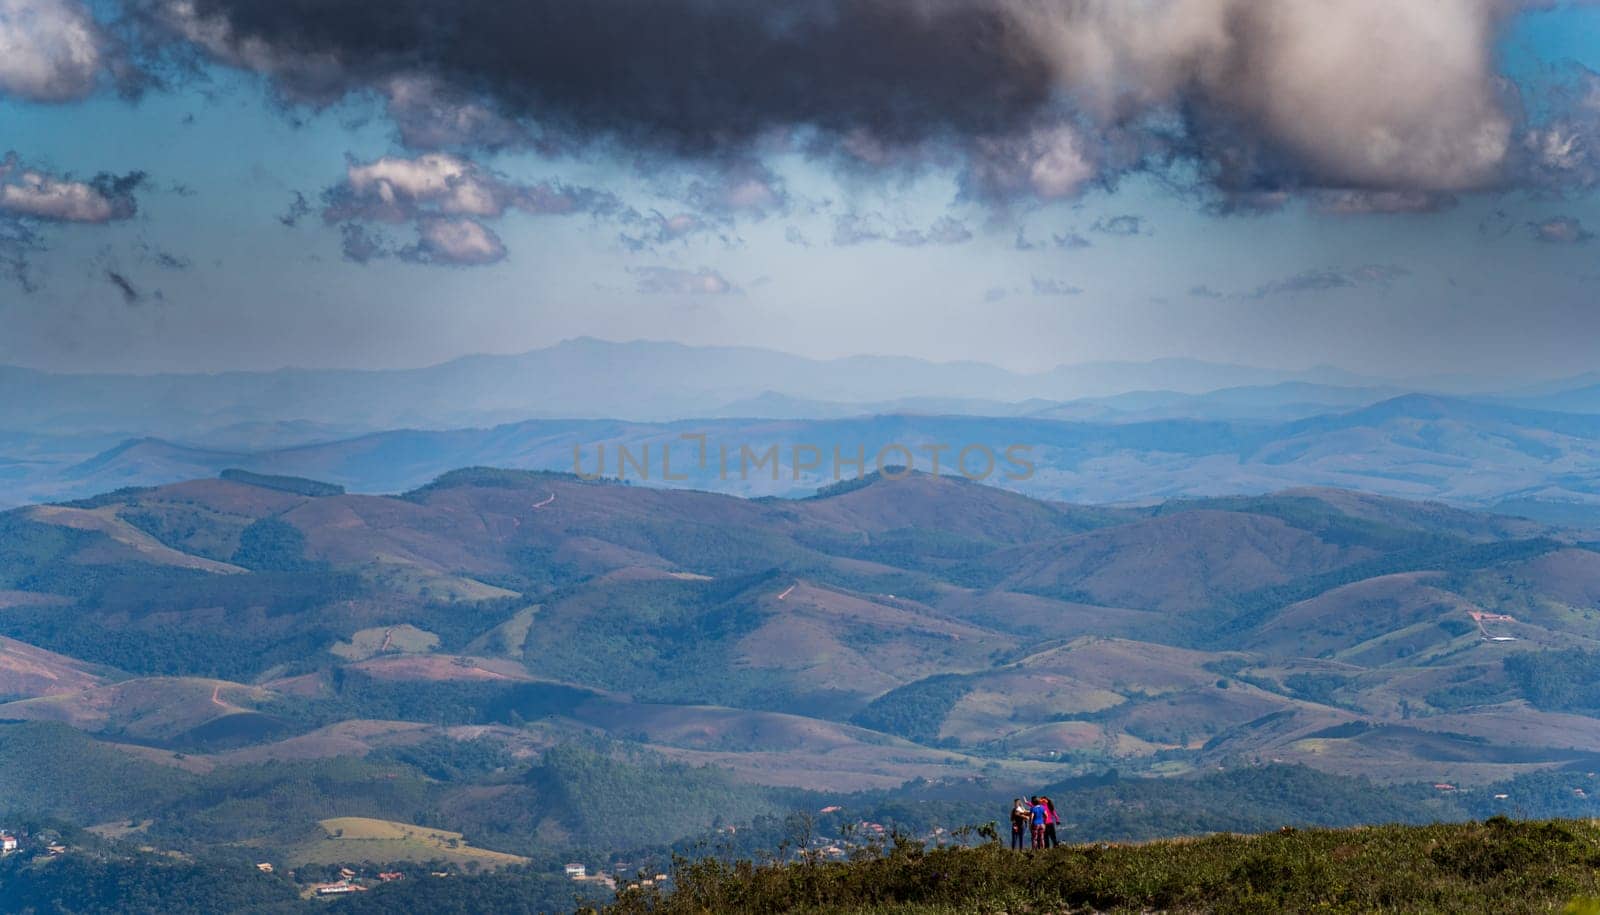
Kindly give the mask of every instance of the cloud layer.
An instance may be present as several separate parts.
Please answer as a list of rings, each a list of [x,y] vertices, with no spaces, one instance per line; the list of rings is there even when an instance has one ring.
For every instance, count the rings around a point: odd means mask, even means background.
[[[636,151],[720,160],[780,136],[860,169],[953,160],[972,197],[1057,199],[1137,169],[1174,167],[1213,193],[1261,202],[1284,190],[1318,189],[1379,194],[1334,198],[1331,206],[1365,211],[1426,209],[1441,195],[1521,180],[1573,180],[1596,171],[1587,138],[1600,133],[1580,91],[1563,116],[1526,126],[1494,65],[1494,43],[1507,18],[1533,0],[1340,0],[1075,0],[796,0],[782,4],[732,0],[524,0],[405,0],[376,10],[365,0],[130,0],[155,40],[186,43],[224,63],[264,73],[291,99],[323,103],[357,91],[383,95],[405,141],[417,148],[523,145],[545,148],[601,142]],[[772,205],[756,180],[741,185],[757,208]],[[0,0],[60,7],[68,0]]]
[[[324,193],[323,219],[342,228],[345,257],[359,264],[390,255],[415,262],[475,267],[500,261],[508,254],[498,235],[485,224],[515,210],[531,214],[562,215],[582,214],[601,215],[621,211],[620,203],[608,193],[554,183],[525,184],[513,181],[463,157],[446,153],[430,153],[415,157],[383,157],[370,162],[349,162],[344,180]],[[416,243],[402,247],[388,243],[375,225],[411,224],[416,233]],[[306,209],[300,196],[280,221],[292,227]]]

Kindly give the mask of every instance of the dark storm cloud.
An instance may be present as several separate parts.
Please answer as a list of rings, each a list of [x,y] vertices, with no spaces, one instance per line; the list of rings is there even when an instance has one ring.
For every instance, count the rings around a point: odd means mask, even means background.
[[[174,29],[233,62],[270,72],[286,92],[303,99],[324,100],[405,77],[427,80],[427,93],[457,93],[451,111],[474,99],[492,106],[491,116],[532,117],[545,132],[582,137],[599,136],[691,154],[719,152],[776,128],[805,124],[843,133],[866,125],[887,142],[917,141],[947,131],[968,135],[1005,132],[1049,102],[1052,83],[1047,55],[1023,32],[1023,23],[997,5],[962,2],[890,3],[877,0],[810,0],[781,4],[733,0],[523,0],[402,0],[375,6],[367,0],[199,0],[193,3],[150,0],[143,7]]]
[[[1067,198],[1145,168],[1190,176],[1198,189],[1237,209],[1275,205],[1285,194],[1329,190],[1393,195],[1340,199],[1334,205],[1377,213],[1431,206],[1422,195],[1467,191],[1523,180],[1573,181],[1595,172],[1587,141],[1600,123],[1582,108],[1582,84],[1550,123],[1529,124],[1498,74],[1493,49],[1507,18],[1534,0],[1456,0],[1395,4],[1390,0],[1167,0],[1163,2],[994,0],[585,0],[395,0],[127,0],[152,43],[198,48],[217,61],[267,74],[287,99],[320,105],[357,92],[382,96],[404,142],[414,149],[520,146],[551,151],[602,142],[642,159],[666,153],[712,163],[754,157],[769,137],[799,138],[799,148],[868,170],[935,161],[958,169],[965,195],[982,200]],[[783,206],[748,183],[757,209]],[[706,212],[726,197],[708,184]]]

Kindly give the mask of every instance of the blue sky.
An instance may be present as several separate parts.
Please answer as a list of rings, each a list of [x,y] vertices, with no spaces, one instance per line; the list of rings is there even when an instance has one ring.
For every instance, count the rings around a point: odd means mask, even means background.
[[[1181,356],[1283,367],[1329,363],[1368,373],[1550,375],[1595,369],[1600,244],[1586,237],[1600,223],[1589,181],[1505,181],[1428,193],[1449,197],[1436,211],[1337,213],[1339,186],[1295,186],[1282,205],[1224,214],[1215,190],[1182,185],[1183,163],[1166,172],[1136,168],[1075,183],[1069,193],[976,193],[973,167],[933,155],[912,169],[845,166],[801,142],[807,129],[726,150],[669,155],[608,141],[553,150],[523,142],[420,146],[401,135],[392,98],[346,85],[332,99],[299,97],[278,72],[211,52],[190,72],[171,68],[133,100],[105,78],[66,99],[0,93],[1,153],[14,152],[14,166],[71,185],[101,174],[144,173],[131,218],[62,219],[12,212],[30,234],[25,279],[0,277],[0,362],[75,371],[420,365],[474,352],[518,352],[579,335],[764,346],[816,356],[891,353],[1038,369],[1065,362]],[[1520,87],[1521,132],[1565,111],[1586,67],[1600,68],[1600,9],[1567,6],[1523,13],[1496,27],[1494,69]],[[486,235],[425,237],[458,225],[425,209],[395,215],[358,176],[385,157],[411,164],[430,154],[465,164],[468,179],[516,201],[473,221]],[[18,10],[65,0],[0,0],[0,37],[28,27]],[[679,239],[660,227],[675,217],[703,226]],[[351,257],[349,233],[373,240],[371,256]],[[748,201],[749,174],[779,198]],[[98,4],[92,14],[110,24],[117,8]]]

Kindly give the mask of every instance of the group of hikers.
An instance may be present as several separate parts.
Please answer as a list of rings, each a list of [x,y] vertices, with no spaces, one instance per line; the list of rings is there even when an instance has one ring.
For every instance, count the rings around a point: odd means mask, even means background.
[[[1012,831],[1011,848],[1017,850],[1025,849],[1025,836],[1031,836],[1031,848],[1042,849],[1058,845],[1056,828],[1060,820],[1053,803],[1049,797],[1035,796],[1029,799],[1015,798],[1010,817]]]

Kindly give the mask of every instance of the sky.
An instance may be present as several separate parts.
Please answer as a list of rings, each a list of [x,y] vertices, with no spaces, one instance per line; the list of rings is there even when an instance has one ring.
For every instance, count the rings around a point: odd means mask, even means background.
[[[1283,368],[1330,364],[1369,374],[1546,377],[1595,370],[1600,337],[1600,5],[1519,0],[1278,0],[792,0],[403,0],[0,0],[0,362],[66,372],[425,366],[468,353],[517,353],[578,336],[761,346],[822,358],[867,353],[984,361],[1031,372],[1064,363],[1182,357]]]

